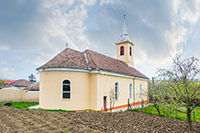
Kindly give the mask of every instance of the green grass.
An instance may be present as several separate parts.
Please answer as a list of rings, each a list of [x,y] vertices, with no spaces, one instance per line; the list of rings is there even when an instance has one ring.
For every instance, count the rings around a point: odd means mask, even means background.
[[[170,113],[170,111],[167,107],[167,116],[165,117],[174,118],[184,120],[187,120],[187,115],[186,113],[182,113],[178,112],[177,113],[177,118],[176,117],[175,112],[176,114],[176,111],[171,111]],[[153,105],[151,105],[149,106],[144,108],[144,113],[155,115],[159,115],[158,112]],[[196,107],[195,108],[195,120],[196,122],[200,122],[200,107],[198,106]],[[164,116],[165,113],[164,108],[161,108],[160,113],[161,111],[161,116]],[[139,108],[139,109],[137,108],[135,109],[129,111],[143,112],[141,111],[143,110]],[[193,110],[191,114],[192,122],[193,120]],[[187,111],[181,110],[182,111],[186,112]]]
[[[28,109],[31,110],[35,110],[46,111],[50,111],[54,112],[52,111],[57,112],[75,112],[77,111],[65,110],[61,110],[63,109],[56,110],[44,109]]]
[[[38,102],[18,102],[8,101],[11,102],[13,106],[9,107],[12,108],[26,109],[31,106],[37,105],[40,103]],[[34,110],[49,111],[64,112],[74,112],[76,111],[64,110],[60,110],[62,109],[57,110],[43,109],[28,109],[30,110]],[[0,105],[2,105],[8,102],[0,102]]]
[[[38,102],[16,102],[8,101],[11,102],[13,106],[11,106],[11,108],[15,108],[26,109],[31,106],[37,105],[40,103]],[[0,105],[7,103],[8,102],[1,102]]]
[[[2,105],[8,102],[0,102],[0,105]],[[9,100],[9,102],[10,102],[10,101]]]
[[[97,110],[99,111],[88,110],[90,111],[81,111],[82,113],[87,112],[93,113],[100,112],[102,111]]]

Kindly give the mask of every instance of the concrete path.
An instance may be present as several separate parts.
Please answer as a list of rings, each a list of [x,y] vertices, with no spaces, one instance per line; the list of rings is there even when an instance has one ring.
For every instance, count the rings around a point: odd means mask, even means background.
[[[30,109],[39,109],[39,105],[36,105],[28,107]]]

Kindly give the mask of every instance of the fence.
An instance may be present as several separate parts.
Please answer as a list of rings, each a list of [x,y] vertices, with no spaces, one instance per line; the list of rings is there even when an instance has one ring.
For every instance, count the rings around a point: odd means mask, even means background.
[[[193,106],[193,102],[197,105],[195,106],[200,106],[200,99],[196,99],[198,98],[191,100],[191,106]],[[182,101],[180,98],[178,99],[174,97],[171,97],[175,100],[173,101],[178,101],[178,103],[184,102],[185,103],[186,103],[186,99],[182,99]],[[159,101],[156,97],[149,96],[149,102],[151,103],[154,101],[152,100]],[[167,103],[170,103],[170,99],[169,101],[170,97],[169,96],[165,96],[163,97],[166,101],[167,99]]]
[[[39,91],[27,91],[27,92],[24,90],[18,90],[7,89],[3,90],[0,90],[0,102],[3,101],[37,101],[38,103],[39,99]]]

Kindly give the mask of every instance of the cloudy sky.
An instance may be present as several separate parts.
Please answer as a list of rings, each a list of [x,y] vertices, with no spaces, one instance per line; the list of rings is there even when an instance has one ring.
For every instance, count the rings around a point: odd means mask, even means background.
[[[36,68],[44,64],[65,48],[66,41],[69,45],[69,47],[80,51],[88,49],[116,58],[116,48],[115,44],[122,32],[123,20],[123,15],[126,14],[126,22],[129,35],[134,44],[134,58],[135,68],[150,78],[154,75],[157,68],[169,68],[172,62],[170,56],[173,56],[177,53],[182,53],[183,58],[187,57],[194,56],[200,59],[200,0],[55,0],[0,0],[0,79],[27,79],[32,72],[39,81],[39,74],[37,74]]]

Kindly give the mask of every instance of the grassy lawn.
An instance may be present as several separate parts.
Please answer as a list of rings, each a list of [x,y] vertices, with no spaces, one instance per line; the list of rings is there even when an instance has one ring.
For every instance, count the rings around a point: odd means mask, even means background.
[[[167,117],[171,118],[181,119],[182,120],[187,120],[187,117],[186,113],[183,113],[177,112],[177,118],[176,118],[176,114],[175,116],[176,112],[174,111],[170,112],[169,108],[168,110],[167,108]],[[158,113],[156,109],[155,109],[153,105],[151,105],[149,106],[144,108],[144,113],[156,115],[158,115]],[[198,106],[196,107],[195,108],[195,118],[196,122],[200,122],[200,107]],[[142,109],[134,109],[130,111],[142,112]],[[161,112],[161,116],[164,116],[164,108],[163,108],[159,111]],[[191,116],[193,122],[193,110]],[[187,111],[181,110],[182,111],[186,112]]]
[[[40,103],[38,102],[17,102],[7,101],[10,102],[11,102],[13,106],[9,107],[12,108],[26,109],[31,106],[37,105]],[[30,110],[34,110],[49,111],[64,112],[77,112],[75,111],[67,110],[57,109],[59,110],[54,109],[50,110],[51,109],[28,109]],[[81,111],[84,112],[92,112],[90,113],[98,112],[102,112],[100,111],[95,111],[89,110],[91,111]],[[0,101],[0,105],[2,105],[6,103],[8,102],[1,102]]]
[[[36,105],[40,104],[38,103],[40,102],[16,102],[8,101],[11,102],[13,106],[11,106],[11,108],[15,108],[26,109],[31,106]],[[8,102],[0,102],[0,105],[7,103]]]
[[[31,106],[37,105],[40,103],[38,102],[16,102],[8,101],[11,102],[13,106],[10,106],[10,108],[13,108],[26,109]],[[28,109],[30,110],[34,110],[49,111],[64,112],[75,112],[75,111],[61,110],[62,109],[56,110],[42,109]],[[0,102],[0,105],[2,105],[8,102]]]
[[[44,111],[48,111],[61,112],[77,112],[75,111],[68,110],[64,110],[60,109],[58,110],[52,109],[54,110],[46,109],[28,109],[31,110],[37,110]]]

